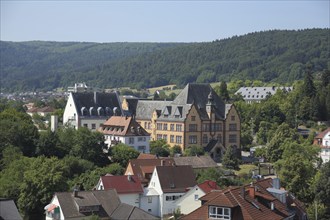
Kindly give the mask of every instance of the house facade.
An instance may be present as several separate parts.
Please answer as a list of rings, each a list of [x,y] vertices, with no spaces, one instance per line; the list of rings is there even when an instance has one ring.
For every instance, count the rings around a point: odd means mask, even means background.
[[[203,146],[210,154],[213,159],[219,160],[228,146],[234,145],[240,148],[240,118],[234,105],[230,104],[225,104],[212,88],[209,84],[188,84],[173,101],[138,100],[136,107],[136,120],[147,132],[151,134],[151,140],[165,139],[170,146],[178,145],[183,149],[196,145]]]
[[[152,214],[156,213],[157,216],[163,217],[167,215],[171,215],[176,209],[175,201],[182,197],[190,188],[196,185],[195,175],[193,171],[191,166],[157,166],[154,170],[149,184],[147,188],[147,194],[144,195],[145,199],[149,200],[149,197],[153,197],[150,206],[147,207],[140,207],[144,210],[149,209],[149,207],[154,205],[152,203],[158,204],[158,209],[153,211],[152,210]]]
[[[116,92],[109,93],[89,92],[70,92],[63,116],[63,125],[72,127],[76,129],[82,127],[86,127],[91,130],[95,131],[108,119],[112,116],[119,116],[123,115],[120,102],[118,96]]]
[[[330,161],[330,128],[329,128],[324,131],[318,134],[314,139],[313,144],[319,146],[321,150],[319,154],[320,158],[321,158],[323,163],[326,163]]]
[[[124,116],[113,116],[99,127],[98,131],[104,134],[105,142],[109,148],[116,145],[116,144],[121,143],[128,145],[138,151],[142,153],[149,153],[150,149],[149,148],[150,134],[146,132],[146,130],[141,127],[132,117]]]
[[[180,210],[181,214],[182,214],[186,215],[195,210],[201,206],[201,203],[200,198],[207,194],[208,193],[213,190],[219,190],[220,188],[221,187],[217,186],[216,182],[209,180],[207,180],[202,183],[197,185],[192,188],[182,196],[182,197],[175,201],[176,208]]]

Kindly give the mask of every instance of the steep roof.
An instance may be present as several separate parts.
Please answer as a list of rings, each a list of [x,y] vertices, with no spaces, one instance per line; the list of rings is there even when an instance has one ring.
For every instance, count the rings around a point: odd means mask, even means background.
[[[284,219],[292,215],[292,214],[287,211],[286,205],[280,202],[277,198],[267,191],[266,187],[271,186],[272,179],[266,179],[259,182],[253,183],[253,186],[249,185],[243,187],[230,187],[224,190],[218,191],[211,191],[200,199],[205,202],[202,206],[189,214],[183,217],[182,219],[202,219],[198,216],[204,216],[203,220],[204,219],[208,219],[208,206],[226,207],[230,207],[232,211],[231,216],[233,220],[240,219],[246,220],[279,219]],[[272,201],[274,205],[274,210],[271,209],[270,204]]]
[[[78,93],[71,93],[76,107],[77,112],[79,116],[82,116],[82,108],[85,107],[86,109],[86,113],[85,111],[84,116],[91,116],[90,114],[90,110],[93,106],[93,112],[92,116],[110,116],[115,115],[113,111],[115,107],[117,109],[117,113],[115,114],[121,115],[123,114],[120,102],[117,93],[114,92],[110,93],[88,92],[84,92],[82,93],[76,92]],[[98,114],[98,108],[102,109],[101,110],[101,115]]]
[[[103,125],[102,124],[98,130],[98,131],[104,134],[109,134],[119,136],[150,136],[150,134],[142,127],[131,117],[123,116],[111,116]]]
[[[119,198],[115,190],[111,189],[112,190],[100,191],[80,191],[75,198],[71,192],[54,193],[57,197],[64,216],[66,218],[84,218],[91,215],[93,212],[79,212],[78,208],[78,204],[87,205],[100,205],[99,211],[94,211],[94,214],[98,215],[100,218],[113,219],[125,219],[129,220],[146,219],[160,219],[144,211],[139,208],[126,204],[120,202]]]
[[[322,132],[319,133],[319,135],[318,133],[314,139],[323,139],[325,135],[329,132],[330,132],[330,128],[327,128],[327,129]]]
[[[149,120],[151,117],[154,110],[158,110],[159,114],[163,108],[170,103],[169,101],[153,100],[139,100],[137,104],[136,111],[136,118],[142,120]]]
[[[220,188],[215,181],[209,180],[207,180],[202,183],[198,184],[198,187],[204,191],[204,193],[208,193],[213,190],[220,190]]]
[[[13,200],[11,199],[6,199],[0,198],[0,219],[5,219],[3,220],[10,219],[21,220],[22,218],[18,211],[18,210]]]
[[[159,218],[152,215],[145,211],[134,206],[131,206],[124,203],[122,203],[114,212],[111,217],[111,219],[116,220],[124,220],[128,219],[133,220],[154,220],[159,219]]]
[[[167,166],[173,166],[174,164],[174,160],[171,158],[163,158],[161,159],[132,159],[129,161],[128,168],[129,166],[131,167],[133,172],[132,174],[138,176],[138,177],[143,184],[148,183],[150,179],[149,179],[145,176],[147,169],[148,171],[152,170],[150,173],[151,174],[154,168],[157,166],[162,166],[160,165]]]
[[[116,189],[117,193],[122,194],[143,193],[143,189],[141,185],[141,181],[137,177],[136,175],[131,175],[127,176],[101,176],[100,178],[103,184],[104,188],[104,190],[112,189]]]
[[[192,187],[196,185],[196,181],[195,179],[196,177],[191,166],[157,166],[156,168],[158,176],[162,190],[164,193],[177,192],[186,192],[188,187]]]
[[[215,93],[212,87],[208,84],[189,83],[178,95],[173,101],[172,104],[179,105],[191,104],[195,104],[199,112],[202,119],[208,119],[208,116],[206,110],[206,105],[208,102],[209,94],[211,93],[214,100],[216,117],[221,119],[224,118],[225,114],[225,104],[221,98]]]
[[[181,165],[191,165],[193,169],[194,168],[203,168],[218,167],[217,163],[215,163],[213,159],[208,155],[204,155],[206,156],[195,156],[179,157],[175,157],[173,158],[176,165],[180,166]]]
[[[85,217],[91,214],[89,213],[84,213],[80,212],[77,208],[77,204],[91,204],[96,202],[100,204],[100,209],[97,216],[104,217],[109,217],[120,204],[119,198],[115,190],[111,190],[103,191],[79,191],[77,197],[73,197],[73,193],[69,192],[64,192],[56,193],[55,196],[57,196],[61,209],[65,218]]]

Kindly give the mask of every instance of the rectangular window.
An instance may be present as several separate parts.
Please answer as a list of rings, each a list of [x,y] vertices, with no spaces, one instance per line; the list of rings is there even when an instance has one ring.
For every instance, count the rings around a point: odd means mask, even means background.
[[[203,136],[203,144],[207,144],[208,142],[208,137],[205,133]]]
[[[145,151],[146,147],[147,146],[138,146],[138,151],[143,152]]]
[[[182,136],[176,136],[176,143],[181,144],[182,142]]]
[[[157,134],[157,140],[161,140],[162,138],[162,134]]]
[[[190,136],[189,137],[189,144],[196,144],[197,142],[197,136],[196,135],[192,135]]]
[[[147,128],[147,122],[144,122],[144,128]]]
[[[152,197],[149,196],[148,199],[148,203],[152,203]]]
[[[182,130],[182,125],[178,124],[176,126],[176,131],[177,131],[181,132]]]
[[[198,200],[198,195],[196,193],[194,196],[195,201]]]
[[[163,139],[167,142],[167,135],[163,135]]]
[[[96,124],[93,123],[92,125],[92,129],[96,129]]]
[[[138,137],[138,142],[145,142],[146,141],[146,137]]]
[[[210,127],[209,124],[203,124],[203,131],[207,132],[211,129],[208,128]]]
[[[196,116],[191,116],[191,120],[194,121],[196,121]]]
[[[174,131],[174,124],[170,124],[170,130],[173,131]]]
[[[148,122],[148,127],[146,128],[151,129],[151,124],[152,123]]]
[[[129,140],[129,144],[134,144],[134,137],[130,137]]]
[[[193,132],[197,131],[197,124],[189,124],[189,131]]]
[[[232,122],[233,121],[235,121],[235,116],[233,114],[231,117]]]
[[[236,134],[232,134],[230,135],[229,136],[229,143],[236,143],[237,141],[237,135]]]
[[[157,123],[156,126],[157,126],[157,130],[162,130],[162,123]]]
[[[222,138],[220,133],[219,135],[218,133],[217,138],[218,143],[222,143]]]
[[[170,143],[174,143],[174,135],[170,135]]]
[[[236,131],[237,129],[237,124],[229,124],[229,131]]]
[[[83,124],[84,127],[88,128],[88,124]]]
[[[209,218],[222,219],[231,219],[231,215],[230,208],[220,207],[213,206],[209,206]]]
[[[215,131],[222,131],[222,128],[221,123],[216,123],[215,126]]]
[[[168,128],[167,124],[165,123],[163,126],[163,130],[165,130],[165,132]]]

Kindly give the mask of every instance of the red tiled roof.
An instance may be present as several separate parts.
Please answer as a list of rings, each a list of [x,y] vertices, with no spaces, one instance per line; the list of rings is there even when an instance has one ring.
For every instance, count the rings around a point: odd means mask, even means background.
[[[154,170],[154,167],[163,165],[164,166],[173,166],[174,164],[174,162],[172,158],[166,158],[162,159],[131,159],[129,162],[128,167],[131,167],[133,172],[132,174],[138,176],[138,177],[142,183],[148,183],[150,179],[146,178],[145,175],[144,175],[147,170]]]
[[[317,139],[324,138],[325,135],[329,132],[330,132],[330,128],[328,128],[324,131],[319,133],[314,139]]]
[[[120,194],[140,193],[143,193],[143,189],[141,183],[141,182],[137,176],[133,175],[131,176],[102,176],[101,179],[102,182],[104,187],[104,190],[112,189],[116,189],[117,193]]]
[[[204,183],[198,184],[198,187],[202,189],[205,193],[209,193],[212,190],[217,190],[221,189],[216,183],[216,182],[211,180],[207,180],[203,182]]]
[[[279,220],[284,219],[290,216],[290,214],[287,210],[285,205],[282,203],[275,197],[267,191],[267,188],[271,187],[271,179],[265,179],[257,182],[252,186],[248,185],[243,188],[241,187],[228,188],[224,190],[220,191],[212,191],[207,194],[200,199],[205,202],[202,207],[197,209],[191,213],[183,217],[182,219],[208,219],[208,207],[211,206],[223,207],[227,207],[231,208],[231,215],[233,220],[243,219],[244,220],[262,220],[266,219]],[[271,210],[268,206],[269,202],[273,202],[275,205],[275,210]],[[263,202],[256,199],[256,197],[261,197],[268,202]]]
[[[150,136],[150,134],[142,127],[131,117],[117,116],[111,116],[103,125],[102,124],[98,130],[98,131],[104,134],[109,134],[121,136]]]

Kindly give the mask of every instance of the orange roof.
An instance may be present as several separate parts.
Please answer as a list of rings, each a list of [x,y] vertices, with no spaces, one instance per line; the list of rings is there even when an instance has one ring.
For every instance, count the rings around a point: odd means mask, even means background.
[[[330,128],[328,128],[324,131],[319,133],[314,139],[324,138],[325,135],[329,132],[330,132]]]
[[[198,184],[199,189],[200,188],[206,193],[210,192],[212,190],[219,190],[220,188],[215,181],[209,180],[205,180],[207,181],[202,182],[204,183]]]

